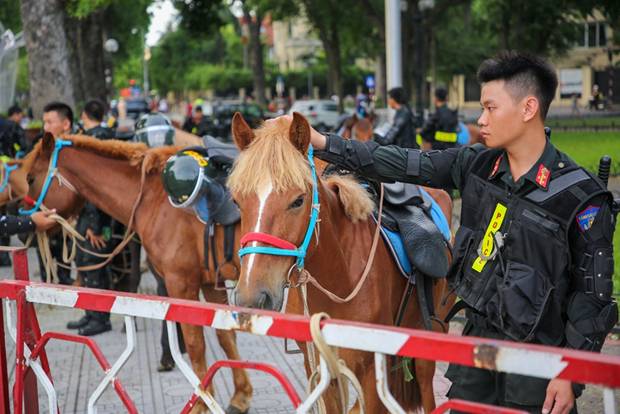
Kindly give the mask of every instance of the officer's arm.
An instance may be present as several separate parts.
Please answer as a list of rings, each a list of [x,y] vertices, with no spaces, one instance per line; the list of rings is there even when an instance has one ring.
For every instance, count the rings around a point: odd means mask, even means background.
[[[103,223],[102,222],[102,217],[100,212],[94,204],[87,202],[84,207],[81,214],[88,224],[88,228],[96,235],[100,235],[102,232]]]
[[[0,236],[8,236],[20,233],[30,232],[34,231],[36,227],[34,223],[29,216],[0,216]]]
[[[415,149],[406,149],[396,146],[381,146],[375,142],[362,142],[354,140],[346,140],[334,134],[329,134],[325,137],[319,136],[313,136],[313,145],[324,150],[315,152],[317,157],[341,167],[372,179],[387,182],[400,181],[414,183],[437,188],[460,188],[465,172],[477,154],[485,148],[481,145],[459,148],[454,148],[443,151],[423,151]]]
[[[573,269],[572,280],[573,291],[567,306],[567,312],[568,320],[566,330],[567,346],[576,349],[596,351],[600,351],[606,336],[617,321],[618,313],[617,305],[612,296],[613,290],[613,275],[614,267],[612,239],[615,225],[609,202],[605,196],[599,196],[584,204],[584,210],[578,212],[570,234],[571,250],[573,261]],[[594,220],[589,227],[588,216],[596,210]]]

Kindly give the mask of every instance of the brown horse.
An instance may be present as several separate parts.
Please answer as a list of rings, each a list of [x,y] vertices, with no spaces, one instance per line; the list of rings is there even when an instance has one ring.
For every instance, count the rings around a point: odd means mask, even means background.
[[[310,140],[310,129],[305,117],[294,113],[292,121],[284,117],[268,121],[260,128],[252,130],[238,113],[234,115],[232,127],[234,140],[241,152],[229,179],[229,187],[241,210],[241,228],[244,235],[250,232],[267,234],[299,246],[307,229],[313,203],[311,199],[312,177],[306,157]],[[370,216],[375,205],[364,189],[350,177],[333,176],[327,179],[317,179],[320,205],[319,227],[312,237],[306,257],[305,269],[327,289],[341,297],[347,296],[356,286],[367,262],[376,226]],[[308,286],[308,301],[310,313],[327,312],[331,317],[390,325],[394,323],[406,282],[399,272],[386,246],[379,242],[370,272],[364,286],[350,302],[341,304],[333,302],[312,285]],[[234,296],[237,305],[277,310],[283,305],[287,276],[295,261],[290,257],[249,254],[242,259],[240,278]],[[416,385],[391,384],[392,388],[407,392],[409,399],[396,391],[396,397],[408,408],[422,407],[429,413],[435,406],[432,381],[435,369],[434,361],[415,360]],[[374,413],[386,412],[376,393],[373,354],[342,349],[340,355],[357,376],[364,390],[367,412]],[[403,318],[403,326],[421,328],[423,324],[417,300],[413,302]],[[303,313],[302,299],[297,289],[290,289],[286,311],[292,313]],[[325,397],[328,414],[338,412],[335,390],[331,387]],[[433,287],[434,304],[438,304],[446,289],[446,280],[439,280]],[[451,204],[448,195],[440,202],[446,217],[451,218]],[[437,309],[436,314],[442,316],[445,309]],[[256,247],[259,242],[252,242],[250,247]]]
[[[133,228],[139,236],[151,262],[157,272],[163,276],[170,297],[198,300],[201,289],[207,301],[218,303],[227,303],[226,292],[214,289],[214,263],[209,264],[209,271],[204,266],[204,246],[203,237],[204,225],[191,215],[169,205],[160,177],[164,162],[181,148],[175,147],[148,150],[145,145],[112,140],[103,141],[83,136],[66,136],[73,144],[62,149],[59,155],[57,169],[64,181],[54,179],[43,203],[49,208],[56,208],[60,215],[67,216],[77,214],[86,199],[126,226],[129,222],[133,205],[141,190],[141,167],[146,173],[141,200],[135,214]],[[22,167],[27,173],[30,197],[37,199],[47,175],[50,159],[55,143],[52,135],[46,135],[26,158]],[[206,372],[205,345],[202,326],[182,325],[183,336],[193,369],[198,377],[202,378]],[[235,389],[228,411],[232,413],[247,412],[250,403],[252,388],[245,370],[235,369],[233,373]],[[218,340],[229,359],[239,359],[234,333],[229,331],[217,331]],[[216,243],[219,258],[223,258],[223,229],[216,227]],[[205,408],[202,404],[192,412],[197,412]],[[76,192],[71,191],[66,183],[70,183]]]

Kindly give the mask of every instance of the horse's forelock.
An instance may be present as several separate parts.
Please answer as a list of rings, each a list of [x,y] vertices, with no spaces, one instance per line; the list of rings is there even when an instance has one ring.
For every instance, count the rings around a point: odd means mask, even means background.
[[[271,182],[273,191],[277,193],[296,188],[303,190],[309,189],[312,184],[312,176],[306,158],[300,151],[296,149],[290,141],[289,134],[290,121],[279,119],[265,123],[255,131],[256,136],[252,143],[242,152],[236,162],[228,181],[228,186],[233,193],[242,196],[257,193],[267,182]]]

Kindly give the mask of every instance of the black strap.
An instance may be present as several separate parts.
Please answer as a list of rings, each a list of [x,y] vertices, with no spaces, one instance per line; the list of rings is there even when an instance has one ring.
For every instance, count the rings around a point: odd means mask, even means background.
[[[444,320],[445,323],[449,323],[454,317],[457,313],[464,309],[470,308],[469,307],[465,301],[461,300],[458,301],[454,303],[454,304],[448,312]]]
[[[407,152],[407,165],[406,174],[412,176],[420,176],[420,167],[421,163],[420,158],[421,150],[408,149]]]
[[[224,254],[225,262],[230,262],[233,260],[234,250],[235,225],[224,226]]]
[[[590,177],[585,171],[580,168],[561,175],[550,181],[547,189],[536,189],[524,197],[536,203],[541,203],[560,193],[575,184],[579,182],[588,180]]]
[[[203,234],[203,239],[204,245],[203,249],[204,255],[204,263],[205,269],[209,270],[209,250],[210,230],[211,224],[210,222],[205,225],[205,228]]]

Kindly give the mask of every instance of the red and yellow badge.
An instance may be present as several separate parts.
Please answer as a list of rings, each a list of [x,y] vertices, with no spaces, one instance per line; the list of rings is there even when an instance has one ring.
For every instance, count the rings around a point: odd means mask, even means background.
[[[536,179],[536,183],[540,186],[544,188],[547,188],[550,176],[550,171],[542,164],[540,164],[537,174]]]
[[[500,163],[503,157],[503,154],[497,158],[495,162],[492,170],[489,176],[489,178],[493,178],[497,172],[499,168]]]

